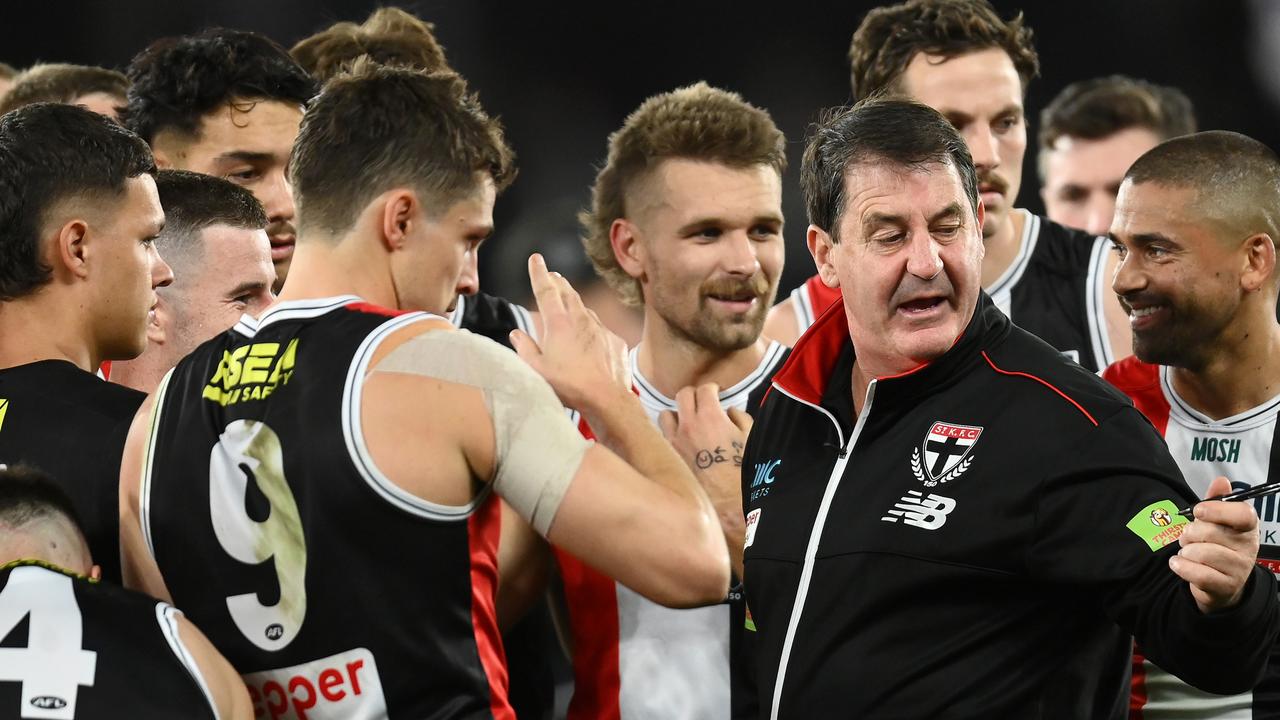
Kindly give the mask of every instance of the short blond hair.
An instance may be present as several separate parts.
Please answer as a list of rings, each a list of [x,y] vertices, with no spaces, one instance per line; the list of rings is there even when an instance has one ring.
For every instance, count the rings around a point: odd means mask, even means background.
[[[610,135],[607,161],[599,171],[593,187],[591,208],[579,213],[583,246],[598,275],[617,291],[624,302],[632,306],[643,303],[639,283],[622,269],[613,253],[609,233],[614,220],[629,216],[628,197],[663,160],[675,158],[714,162],[741,169],[763,164],[782,174],[786,167],[785,138],[766,111],[745,102],[740,95],[701,83],[650,97],[626,119],[621,129]]]

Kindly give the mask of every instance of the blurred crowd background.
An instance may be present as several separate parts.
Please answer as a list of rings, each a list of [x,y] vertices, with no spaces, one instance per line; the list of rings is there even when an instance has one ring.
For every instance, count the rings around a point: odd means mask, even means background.
[[[875,0],[805,0],[764,4],[659,0],[647,2],[500,2],[496,0],[425,0],[395,3],[434,23],[451,65],[467,78],[489,112],[501,116],[518,157],[521,176],[496,204],[497,231],[480,255],[484,290],[524,302],[529,295],[523,260],[534,249],[548,254],[551,265],[583,284],[593,273],[577,241],[576,211],[588,202],[591,180],[605,153],[607,135],[647,96],[701,80],[741,93],[748,101],[768,109],[789,139],[789,167],[784,186],[788,257],[780,297],[814,270],[804,244],[805,218],[796,177],[806,129],[822,108],[849,101],[846,54],[852,32]],[[992,0],[1002,16],[1021,10],[1034,30],[1043,70],[1028,92],[1029,144],[1019,205],[1041,212],[1034,143],[1040,110],[1065,84],[1117,72],[1182,89],[1194,103],[1201,129],[1232,129],[1280,148],[1280,0],[1072,0],[1065,2]],[[133,55],[155,39],[218,25],[262,32],[286,46],[339,20],[362,21],[379,3],[374,0],[216,0],[198,3],[145,0],[77,0],[70,2],[6,1],[0,4],[0,60],[21,69],[37,61],[81,63],[123,69]]]

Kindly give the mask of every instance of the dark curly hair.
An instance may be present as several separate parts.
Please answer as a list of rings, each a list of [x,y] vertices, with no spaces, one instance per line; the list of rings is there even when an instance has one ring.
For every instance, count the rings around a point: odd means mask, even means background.
[[[192,36],[160,39],[134,57],[127,70],[131,86],[124,115],[126,125],[150,144],[162,130],[173,130],[190,137],[198,136],[201,118],[219,106],[235,100],[268,100],[305,105],[316,92],[316,83],[289,55],[285,49],[270,39],[255,33],[214,27]]]
[[[1039,71],[1039,59],[1032,42],[1032,31],[1024,25],[1022,13],[1008,21],[1003,21],[987,0],[910,0],[897,5],[875,8],[868,13],[853,36],[848,55],[851,67],[851,81],[854,100],[861,100],[877,94],[894,92],[902,75],[913,58],[920,52],[949,59],[964,54],[992,48],[1002,49],[1009,55],[1020,78],[1024,93],[1030,81]]]
[[[40,102],[15,110],[0,118],[0,301],[8,301],[30,294],[49,281],[53,270],[41,260],[41,225],[49,208],[71,197],[121,195],[127,179],[156,172],[151,149],[135,135],[111,120],[78,106]]]

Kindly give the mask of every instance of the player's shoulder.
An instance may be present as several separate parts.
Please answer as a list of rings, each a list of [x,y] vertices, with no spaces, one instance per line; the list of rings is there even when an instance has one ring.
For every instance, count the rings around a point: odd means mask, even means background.
[[[1141,361],[1135,356],[1130,356],[1108,366],[1102,373],[1102,378],[1127,395],[1143,394],[1159,387],[1160,377],[1159,366]]]
[[[474,295],[460,298],[459,302],[463,304],[463,311],[457,324],[460,328],[488,338],[510,348],[509,335],[512,330],[519,329],[534,335],[530,313],[527,309],[504,298],[480,292]]]
[[[1081,270],[1087,268],[1099,245],[1107,242],[1105,238],[1080,230],[1062,225],[1043,216],[1028,214],[1027,222],[1034,225],[1033,229],[1037,234],[1035,253],[1037,257],[1058,267],[1071,270]]]
[[[1008,390],[1001,393],[1002,402],[1015,406],[1020,400],[1046,404],[1065,417],[1086,420],[1088,425],[1096,427],[1132,404],[1121,392],[1094,373],[1067,358],[1059,351],[1032,334],[1015,326],[1010,326],[1010,332],[1004,340],[990,347],[983,353],[985,362],[994,373],[1003,378]]]
[[[145,398],[145,394],[120,384],[107,381],[68,362],[51,360],[0,370],[0,398],[28,397],[37,400],[52,412],[68,412],[81,417],[96,417],[109,422],[130,421]]]

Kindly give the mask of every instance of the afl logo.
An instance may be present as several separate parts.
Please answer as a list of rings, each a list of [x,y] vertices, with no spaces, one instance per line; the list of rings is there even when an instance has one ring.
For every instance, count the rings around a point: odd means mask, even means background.
[[[266,638],[270,640],[279,640],[284,634],[284,630],[282,625],[278,623],[274,623],[266,627],[265,634]]]
[[[61,709],[67,707],[67,702],[61,698],[54,696],[39,696],[31,699],[30,704],[36,708],[45,709]]]
[[[1161,508],[1155,508],[1150,515],[1150,520],[1152,524],[1162,528],[1170,525],[1172,521],[1170,514],[1165,510]]]

